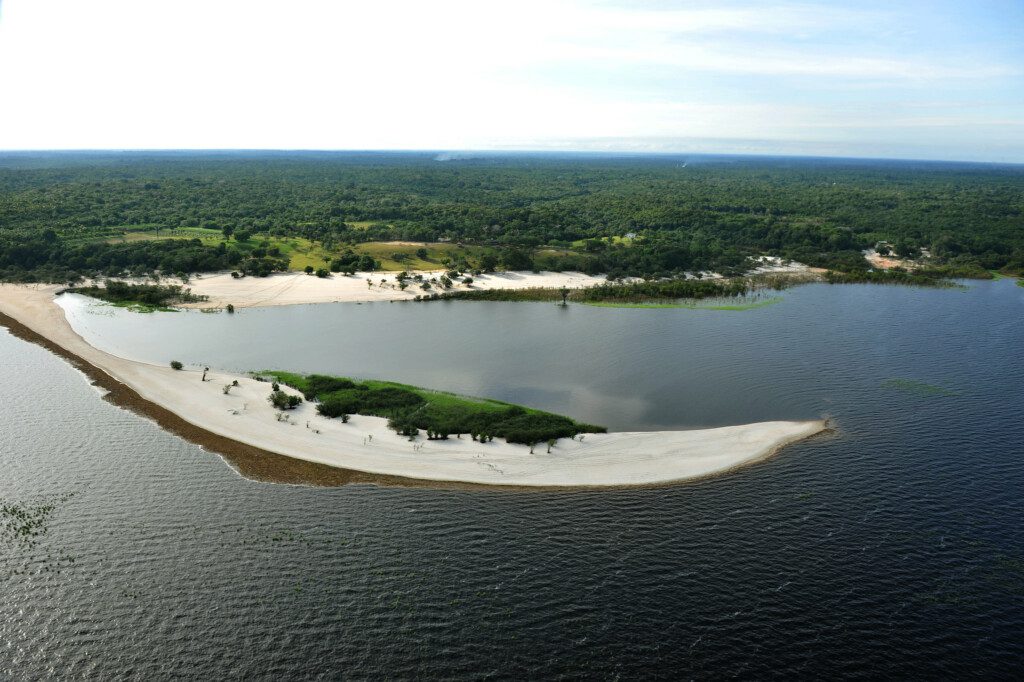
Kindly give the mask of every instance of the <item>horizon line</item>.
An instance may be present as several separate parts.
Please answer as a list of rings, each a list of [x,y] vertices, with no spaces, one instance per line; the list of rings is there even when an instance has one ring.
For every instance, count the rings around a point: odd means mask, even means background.
[[[948,158],[936,159],[895,156],[862,156],[753,152],[720,152],[698,151],[563,149],[540,148],[505,149],[495,148],[361,148],[211,147],[207,148],[169,147],[111,147],[107,148],[0,148],[0,155],[29,154],[85,154],[180,153],[300,153],[375,154],[462,154],[493,155],[555,155],[655,157],[690,156],[804,160],[834,160],[896,162],[935,164],[947,163],[1000,166],[1024,166],[1024,161],[1002,161]],[[444,159],[450,161],[460,159]]]

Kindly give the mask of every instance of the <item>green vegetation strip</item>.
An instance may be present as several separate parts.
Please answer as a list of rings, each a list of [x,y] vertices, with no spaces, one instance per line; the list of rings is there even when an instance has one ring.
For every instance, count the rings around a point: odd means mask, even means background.
[[[488,440],[499,437],[513,443],[533,444],[584,433],[599,433],[607,430],[603,427],[580,423],[566,417],[490,399],[473,398],[391,382],[369,380],[358,382],[348,378],[319,375],[303,375],[280,371],[255,372],[256,377],[270,377],[303,393],[307,400],[315,401],[318,413],[325,417],[346,419],[348,415],[357,414],[389,418],[389,427],[402,435],[414,437],[422,430],[426,430],[428,439],[447,439],[453,435],[470,434],[474,440]]]
[[[680,299],[702,300],[707,299],[727,299],[744,296],[753,290],[753,284],[745,280],[700,280],[672,279],[668,280],[622,283],[609,283],[581,289],[532,288],[520,289],[497,289],[449,292],[430,298],[430,300],[524,301],[568,301],[584,303],[607,303],[630,307],[641,303],[645,306],[675,307]],[[778,282],[777,287],[785,286]]]
[[[914,380],[899,378],[893,378],[883,382],[883,387],[894,389],[920,396],[935,397],[947,397],[959,395],[957,392],[944,387],[934,385]]]
[[[877,270],[854,272],[844,272],[828,271],[825,275],[826,281],[833,284],[844,284],[859,283],[947,288],[964,288],[950,279],[953,278],[992,279],[989,272],[981,270],[972,270],[964,271],[948,268],[922,269],[913,272],[904,270]]]
[[[173,304],[180,303],[205,301],[208,297],[196,295],[178,285],[158,285],[130,284],[118,281],[107,281],[103,287],[95,286],[71,288],[66,291],[81,294],[109,302],[120,307],[124,307],[137,312],[174,311]]]
[[[719,304],[696,301],[690,301],[635,303],[604,301],[584,301],[584,305],[613,308],[655,309],[676,308],[695,310],[726,311],[743,311],[761,308],[776,304],[782,301],[782,297],[773,297],[745,303],[723,303]]]

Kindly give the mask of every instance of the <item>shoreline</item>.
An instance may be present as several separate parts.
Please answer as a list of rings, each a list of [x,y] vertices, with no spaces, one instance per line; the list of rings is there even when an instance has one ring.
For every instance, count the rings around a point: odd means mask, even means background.
[[[403,290],[399,288],[396,273],[391,271],[359,272],[351,276],[334,273],[328,278],[320,278],[300,272],[273,273],[265,277],[248,276],[234,279],[228,272],[194,275],[185,286],[195,294],[208,297],[206,301],[176,304],[180,308],[219,309],[231,304],[236,309],[260,307],[322,303],[356,303],[413,301],[416,297],[439,293],[478,291],[566,288],[576,290],[607,284],[607,277],[571,271],[559,272],[502,271],[473,276],[473,284],[468,286],[457,280],[451,289],[442,289],[433,284],[430,290],[423,290],[413,276],[422,276],[425,281],[445,275],[445,270],[409,271],[408,287]],[[776,258],[763,257],[747,275],[778,275],[786,277],[820,277],[824,270],[797,263],[787,264]],[[706,279],[724,281],[718,273],[699,273]],[[626,282],[643,281],[638,278],[625,278]],[[144,280],[125,280],[145,284]],[[691,273],[686,279],[695,279]]]
[[[658,486],[719,475],[770,457],[785,446],[828,430],[826,421],[773,422],[687,431],[588,434],[584,443],[562,438],[549,455],[541,445],[533,456],[527,447],[497,442],[484,445],[464,440],[410,442],[387,429],[383,418],[355,416],[348,425],[314,416],[312,403],[303,403],[288,422],[275,421],[276,412],[264,400],[270,387],[244,376],[212,371],[212,381],[200,382],[198,372],[176,370],[123,359],[97,350],[75,333],[54,298],[56,285],[0,285],[0,322],[16,336],[43,346],[66,359],[108,393],[105,399],[156,421],[164,429],[220,455],[241,475],[257,480],[299,484],[337,486],[351,483],[478,488],[580,489]],[[224,395],[222,385],[237,379],[241,386]]]
[[[218,309],[231,304],[237,309],[260,307],[322,303],[354,303],[414,301],[417,296],[448,292],[538,288],[559,288],[580,289],[606,283],[606,278],[575,272],[556,273],[548,272],[498,272],[473,276],[473,285],[458,283],[446,291],[433,285],[430,290],[423,290],[413,276],[420,275],[425,281],[445,275],[445,270],[432,271],[410,271],[407,289],[399,288],[395,272],[359,272],[351,276],[335,273],[325,279],[299,272],[273,273],[265,277],[248,276],[235,279],[227,272],[193,276],[185,287],[198,295],[206,296],[209,300],[176,305],[183,308]]]

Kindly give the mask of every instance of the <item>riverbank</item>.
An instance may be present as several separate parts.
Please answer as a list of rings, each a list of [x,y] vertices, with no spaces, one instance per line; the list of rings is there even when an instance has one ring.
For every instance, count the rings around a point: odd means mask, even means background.
[[[321,278],[303,273],[277,273],[264,277],[233,278],[229,272],[194,276],[187,285],[194,294],[208,298],[202,302],[182,305],[201,309],[222,308],[230,304],[237,308],[339,302],[360,302],[413,300],[417,297],[447,291],[435,282],[429,290],[422,289],[422,283],[445,276],[445,271],[410,272],[406,288],[402,289],[395,273],[373,272],[361,272],[351,276],[334,272],[330,277]],[[497,272],[472,277],[472,283],[468,285],[457,280],[449,291],[482,291],[499,289],[558,288],[579,289],[607,283],[606,278],[575,272]],[[412,279],[417,275],[422,277],[422,281]]]
[[[216,452],[230,451],[246,460],[242,472],[258,471],[257,478],[308,483],[337,484],[360,480],[399,482],[408,478],[434,482],[527,487],[571,487],[653,485],[714,475],[766,458],[784,446],[826,430],[824,421],[768,422],[703,430],[588,434],[581,440],[560,439],[548,454],[546,445],[535,449],[534,455],[524,446],[495,441],[483,445],[468,438],[443,441],[409,440],[388,429],[385,419],[358,415],[346,423],[317,416],[313,403],[303,402],[282,422],[268,402],[269,385],[241,375],[211,371],[203,382],[201,367],[179,370],[122,359],[95,349],[74,332],[54,299],[58,286],[0,284],[0,311],[81,369],[104,388],[115,393],[113,400],[157,420],[164,427]],[[299,470],[276,478],[274,468]],[[239,384],[225,393],[223,388],[235,381]]]
[[[180,303],[180,307],[207,309],[226,308],[229,304],[236,308],[340,302],[409,301],[423,296],[442,295],[466,296],[483,295],[490,291],[521,291],[556,292],[561,289],[578,290],[609,285],[608,279],[602,275],[589,275],[579,272],[550,272],[504,271],[471,276],[471,284],[464,283],[464,277],[454,279],[451,288],[446,289],[439,283],[446,271],[410,271],[404,289],[394,272],[359,272],[352,276],[336,273],[324,278],[293,272],[272,274],[266,277],[250,277],[234,278],[228,272],[193,276],[186,285],[194,295],[205,297],[204,302]],[[757,260],[755,268],[748,274],[753,277],[778,276],[800,281],[822,278],[823,270],[767,256]],[[693,284],[702,281],[729,282],[717,273],[701,273],[700,279],[689,273],[685,279]],[[625,278],[624,283],[643,283],[640,278]],[[430,288],[422,289],[424,281]]]

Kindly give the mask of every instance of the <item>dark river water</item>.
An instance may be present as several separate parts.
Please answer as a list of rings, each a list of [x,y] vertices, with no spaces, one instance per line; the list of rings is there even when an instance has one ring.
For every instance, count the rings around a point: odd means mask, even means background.
[[[529,404],[621,430],[691,427],[831,415],[838,434],[787,448],[779,456],[724,477],[657,489],[575,492],[402,489],[361,485],[322,489],[249,482],[212,455],[109,403],[63,360],[0,331],[0,678],[462,678],[911,677],[1015,678],[1024,667],[1024,289],[1006,280],[971,284],[967,291],[816,285],[789,290],[778,304],[750,311],[643,310],[524,304],[429,303],[301,306],[222,314],[182,313],[142,314],[75,304],[75,325],[92,341],[119,354],[164,363],[172,359],[232,369],[278,368],[383,378]]]

